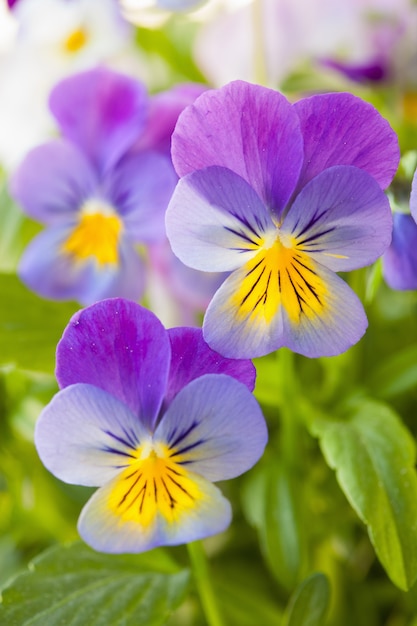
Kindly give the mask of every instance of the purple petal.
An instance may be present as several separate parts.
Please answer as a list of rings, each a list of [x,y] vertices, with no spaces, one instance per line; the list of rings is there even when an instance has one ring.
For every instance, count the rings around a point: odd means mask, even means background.
[[[208,374],[193,381],[178,392],[155,431],[154,439],[169,446],[172,461],[212,481],[226,480],[237,476],[250,469],[262,456],[268,437],[265,421],[258,403],[247,387],[233,378],[222,374]]]
[[[79,382],[89,383],[103,389],[117,398],[129,408],[143,423],[151,428],[158,414],[166,388],[170,363],[170,345],[167,333],[155,315],[139,305],[127,300],[112,299],[99,302],[77,313],[69,323],[57,348],[56,377],[61,388]]]
[[[166,229],[173,251],[183,263],[195,269],[206,271],[230,271],[240,266],[257,251],[263,237],[268,230],[275,229],[271,216],[257,194],[245,180],[230,170],[220,167],[210,167],[205,169],[193,172],[180,179],[167,210],[166,219]]]
[[[171,143],[171,138],[180,113],[200,95],[207,90],[207,86],[193,83],[177,85],[169,90],[161,92],[151,96],[149,100],[149,112],[145,129],[134,149],[144,150],[145,149],[155,150],[170,157]]]
[[[373,177],[358,168],[345,166],[335,166],[322,172],[305,186],[295,200],[285,219],[281,230],[296,240],[296,248],[309,254],[318,262],[334,271],[347,271],[366,266],[375,261],[385,250],[391,241],[392,223],[392,215],[388,199]]]
[[[52,91],[50,97],[50,109],[57,120],[65,137],[76,144],[89,158],[99,172],[104,172],[114,166],[123,153],[135,143],[143,129],[148,105],[148,101],[145,87],[137,80],[103,67],[99,67],[63,79]]]
[[[337,355],[345,351],[360,339],[368,325],[361,303],[347,284],[331,271],[313,261],[305,254],[294,252],[275,266],[264,251],[266,261],[255,258],[256,271],[252,271],[248,264],[232,273],[215,295],[206,312],[203,327],[203,336],[210,346],[225,356],[233,358],[252,358],[265,355],[285,346],[296,352],[312,358]]]
[[[294,109],[298,114],[304,139],[304,164],[297,188],[300,189],[320,172],[334,165],[352,165],[364,170],[374,177],[383,190],[389,185],[397,169],[400,155],[397,137],[389,124],[372,105],[349,93],[318,94],[294,103]]]
[[[255,385],[256,369],[250,360],[228,359],[211,349],[204,340],[201,329],[180,327],[168,330],[171,346],[171,364],[165,401],[168,406],[180,390],[193,380],[207,374],[226,374],[243,383],[252,392]]]
[[[126,499],[121,503],[126,492],[123,474],[98,490],[87,503],[82,512],[78,524],[78,530],[83,540],[97,551],[112,553],[139,553],[159,546],[183,544],[207,537],[225,530],[231,521],[231,504],[224,498],[219,489],[200,476],[187,472],[186,477],[182,479],[188,489],[193,492],[193,499],[188,498],[177,489],[179,499],[175,503],[171,515],[167,512],[166,495],[155,495],[153,488],[149,482],[145,486],[139,482]],[[139,506],[128,506],[133,499],[139,502]]]
[[[298,178],[303,157],[303,145],[298,118],[293,108],[281,94],[270,89],[236,80],[220,89],[204,93],[180,115],[172,140],[172,156],[177,173],[182,176],[196,170],[215,165],[225,167],[237,173],[248,182],[271,210],[279,214],[285,206],[294,189]]]
[[[144,152],[136,155],[130,155],[122,159],[117,165],[106,177],[105,181],[104,194],[117,209],[119,214],[123,217],[123,221],[130,238],[138,242],[151,242],[165,240],[165,230],[164,223],[166,209],[177,182],[177,178],[171,162],[166,156],[150,152]]]
[[[417,289],[417,225],[411,215],[395,212],[393,216],[394,222],[392,241],[391,245],[384,254],[383,261],[383,272],[385,281],[392,289],[399,290],[413,290]]]
[[[35,444],[41,460],[48,470],[58,478],[69,483],[90,486],[101,486],[119,474],[125,468],[129,467],[138,457],[138,447],[149,439],[149,435],[135,415],[123,404],[111,395],[94,386],[86,384],[74,384],[57,393],[42,412],[37,422],[35,432]]]
[[[18,273],[23,282],[31,289],[45,298],[56,300],[75,300],[83,304],[90,304],[103,298],[116,296],[137,299],[142,295],[144,288],[144,277],[145,271],[143,262],[130,243],[122,240],[119,246],[119,261],[117,265],[109,264],[101,266],[92,258],[81,262],[74,261],[72,257],[62,253],[62,247],[72,230],[71,226],[66,225],[61,227],[55,226],[49,228],[35,237],[26,248],[20,260]]]
[[[74,146],[64,140],[57,140],[34,148],[28,153],[11,180],[11,193],[15,199],[23,208],[28,215],[41,222],[51,224],[61,222],[74,214],[87,199],[93,194],[98,185],[97,179],[90,165],[82,153]]]

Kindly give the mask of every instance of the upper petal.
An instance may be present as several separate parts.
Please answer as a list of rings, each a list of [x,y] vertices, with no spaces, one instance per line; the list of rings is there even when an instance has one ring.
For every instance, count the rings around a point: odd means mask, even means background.
[[[389,185],[397,169],[400,155],[397,136],[388,123],[372,105],[349,93],[317,94],[296,102],[293,106],[299,117],[304,141],[304,162],[297,188],[301,189],[306,183],[326,168],[336,165],[352,165],[364,170],[374,177],[383,190]]]
[[[43,410],[37,422],[35,432],[35,444],[41,460],[50,472],[60,479],[68,483],[89,486],[100,486],[113,478],[136,459],[139,446],[150,437],[142,424],[129,408],[111,395],[94,386],[86,384],[74,384],[60,391]]]
[[[289,103],[279,92],[241,81],[235,81],[219,89],[208,91],[202,95],[180,115],[172,139],[172,155],[175,168],[180,176],[205,167],[216,165],[228,168],[243,177],[271,209],[279,214],[286,204],[297,182],[303,157],[303,146],[298,117]]]
[[[55,86],[50,95],[50,109],[57,120],[65,137],[74,143],[88,156],[99,172],[107,171],[138,138],[144,126],[148,103],[145,87],[137,80],[104,67],[100,67],[67,77]]]
[[[69,142],[62,140],[55,140],[34,148],[29,152],[14,174],[11,180],[11,193],[16,200],[30,216],[39,221],[50,224],[63,221],[78,211],[80,207],[94,192],[97,187],[97,178],[88,161],[82,153]]]
[[[170,345],[168,336],[164,328],[155,315],[143,307],[127,300],[117,298],[99,302],[75,314],[65,330],[57,348],[56,377],[61,388],[79,382],[89,383],[107,391],[122,402],[151,429],[156,418],[166,389],[170,360]]]
[[[172,461],[212,481],[225,480],[235,477],[248,470],[257,462],[262,455],[267,441],[267,431],[265,421],[258,403],[247,387],[232,377],[222,374],[206,374],[190,383],[178,392],[155,431],[154,439],[168,446]]]
[[[250,360],[230,359],[224,357],[210,348],[203,338],[201,328],[185,328],[181,327],[169,329],[168,332],[171,344],[171,361],[166,400],[168,406],[176,394],[191,381],[206,374],[225,374],[233,377],[247,386],[249,390],[253,391],[255,385],[256,369]]]
[[[230,271],[242,265],[259,247],[266,232],[274,227],[270,214],[258,195],[250,185],[240,176],[227,168],[212,166],[186,175],[179,181],[167,210],[166,219],[166,231],[173,250],[183,263],[195,269],[206,271]]]
[[[375,261],[385,250],[391,241],[392,223],[392,215],[388,199],[374,178],[356,167],[336,166],[327,169],[319,174],[304,187],[296,198],[285,219],[281,231],[293,239],[296,248],[311,255],[318,262],[334,271],[346,271],[366,266]]]

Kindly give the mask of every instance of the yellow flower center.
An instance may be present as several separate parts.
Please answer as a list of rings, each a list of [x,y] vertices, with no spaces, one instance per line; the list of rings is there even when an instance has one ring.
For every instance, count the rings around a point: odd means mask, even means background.
[[[120,237],[123,229],[123,223],[112,207],[100,201],[90,200],[81,208],[79,220],[72,232],[60,248],[62,253],[72,257],[76,261],[82,262],[93,257],[99,266],[110,265],[117,265],[119,258],[118,249]]]
[[[80,27],[69,34],[69,35],[65,40],[63,46],[65,51],[69,53],[77,53],[80,49],[84,47],[88,39],[86,30]]]
[[[283,241],[276,235],[273,244],[269,241],[264,243],[264,247],[244,267],[246,273],[241,285],[234,298],[234,303],[238,308],[240,316],[264,320],[267,324],[275,317],[280,306],[284,307],[289,319],[293,322],[299,321],[302,314],[313,317],[322,312],[324,307],[327,288],[324,282],[317,273],[309,255],[297,248],[297,241],[293,238]]]
[[[158,513],[170,524],[178,522],[183,515],[195,508],[197,501],[201,500],[203,496],[199,488],[181,465],[171,460],[176,454],[165,445],[159,444],[155,447],[149,443],[137,451],[137,457],[121,474],[119,479],[110,495],[108,504],[113,513],[119,517],[124,522],[136,522],[145,527],[150,526]]]

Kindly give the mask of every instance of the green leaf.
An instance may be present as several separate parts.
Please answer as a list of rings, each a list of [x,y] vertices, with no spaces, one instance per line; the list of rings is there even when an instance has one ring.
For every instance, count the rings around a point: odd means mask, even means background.
[[[56,345],[72,315],[80,306],[75,303],[65,303],[43,300],[28,290],[15,275],[0,274],[0,289],[3,304],[0,308],[0,366],[12,364],[23,369],[50,373],[54,372]]]
[[[285,588],[290,589],[301,579],[306,564],[307,554],[305,532],[302,514],[300,493],[302,488],[297,478],[286,465],[277,459],[271,459],[266,463],[261,464],[251,474],[245,486],[243,494],[243,505],[246,517],[250,523],[258,529],[261,547],[271,570],[277,579]]]
[[[321,573],[315,573],[309,577],[298,586],[290,600],[289,604],[285,613],[282,626],[323,626],[329,604],[330,596],[330,587],[327,577]]]
[[[94,552],[82,543],[77,543],[67,547],[60,546],[50,549],[33,561],[29,572],[20,575],[3,593],[3,603],[0,607],[0,623],[9,626],[83,626],[90,624],[97,626],[156,626],[164,623],[175,608],[183,601],[189,585],[189,570],[178,568],[161,549],[140,555],[108,555]]]
[[[385,404],[365,400],[349,409],[343,421],[317,419],[312,426],[313,433],[319,437],[322,450],[327,462],[336,472],[338,481],[348,500],[363,522],[367,525],[370,538],[379,559],[393,583],[403,590],[408,590],[417,578],[417,475],[414,467],[416,456],[415,443],[409,432],[395,413]]]
[[[387,356],[378,367],[377,366],[370,381],[370,385],[376,394],[382,398],[389,398],[416,388],[417,384],[417,345],[413,344],[401,350],[392,356]]]

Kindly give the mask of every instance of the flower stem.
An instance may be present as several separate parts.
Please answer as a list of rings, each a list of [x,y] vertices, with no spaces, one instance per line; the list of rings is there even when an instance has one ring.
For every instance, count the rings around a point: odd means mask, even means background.
[[[265,58],[265,45],[263,29],[263,0],[252,0],[253,48],[253,74],[255,82],[261,85],[267,85],[268,79]]]
[[[213,588],[211,583],[208,564],[205,552],[201,541],[196,541],[186,545],[189,555],[196,584],[205,616],[209,626],[223,626],[223,624],[217,605]]]

